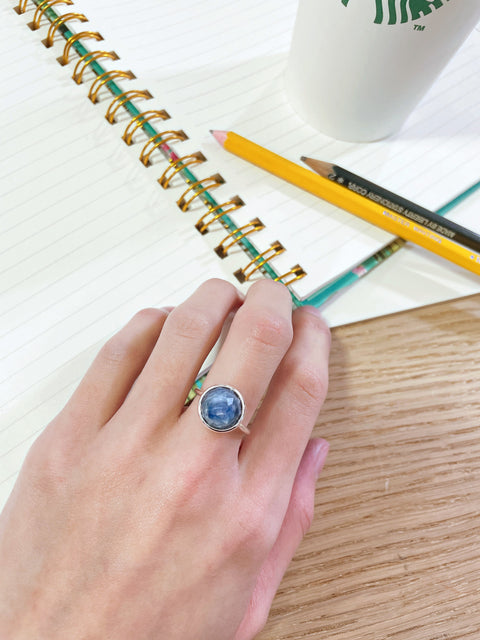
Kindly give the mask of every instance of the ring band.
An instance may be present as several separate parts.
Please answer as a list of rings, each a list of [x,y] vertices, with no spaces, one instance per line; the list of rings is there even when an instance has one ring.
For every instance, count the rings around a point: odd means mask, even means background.
[[[248,435],[249,428],[242,424],[242,420],[245,412],[245,404],[241,393],[233,387],[228,385],[214,385],[199,393],[198,413],[204,425],[210,429],[217,432],[228,432],[238,428]]]

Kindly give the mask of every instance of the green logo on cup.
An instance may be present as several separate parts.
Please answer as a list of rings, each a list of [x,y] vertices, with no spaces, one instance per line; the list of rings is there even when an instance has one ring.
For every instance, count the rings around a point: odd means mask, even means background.
[[[429,14],[434,10],[441,8],[447,0],[375,0],[376,12],[374,22],[378,24],[384,23],[387,17],[389,25],[417,20]],[[347,7],[351,0],[341,0],[343,5]]]

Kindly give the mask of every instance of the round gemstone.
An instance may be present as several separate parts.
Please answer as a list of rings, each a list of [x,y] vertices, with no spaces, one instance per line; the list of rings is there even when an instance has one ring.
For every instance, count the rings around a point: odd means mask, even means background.
[[[233,388],[226,386],[215,386],[208,389],[201,395],[199,405],[199,414],[204,423],[210,428],[216,431],[229,431],[235,428],[240,423],[243,416],[244,408],[243,400],[240,394]]]

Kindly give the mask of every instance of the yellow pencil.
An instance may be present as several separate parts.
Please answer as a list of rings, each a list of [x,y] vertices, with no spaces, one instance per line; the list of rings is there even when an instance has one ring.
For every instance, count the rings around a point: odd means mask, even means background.
[[[412,242],[480,276],[480,254],[430,230],[395,212],[340,186],[335,183],[260,146],[232,132],[220,131],[211,131],[217,141],[228,151],[282,179],[339,207],[390,233]]]

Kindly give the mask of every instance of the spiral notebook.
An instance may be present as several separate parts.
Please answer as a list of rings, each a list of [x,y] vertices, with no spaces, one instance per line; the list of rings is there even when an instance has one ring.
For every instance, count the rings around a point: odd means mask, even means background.
[[[296,161],[303,154],[337,162],[433,209],[457,198],[479,179],[480,35],[472,34],[398,137],[372,145],[350,145],[320,136],[297,118],[283,97],[282,74],[296,8],[296,1],[235,2],[180,0],[174,3],[77,0],[23,0],[4,3],[0,9],[0,46],[2,70],[0,137],[2,144],[0,183],[1,210],[0,283],[0,504],[8,493],[30,443],[66,400],[101,344],[139,308],[179,302],[207,277],[224,277],[243,290],[260,277],[276,278],[288,285],[295,303],[317,302],[338,277],[390,243],[392,237],[226,154],[209,135],[209,128],[232,129]],[[479,291],[476,277],[410,246],[397,253],[355,287],[324,306],[331,325]],[[479,194],[473,194],[452,210],[452,216],[475,228]]]

